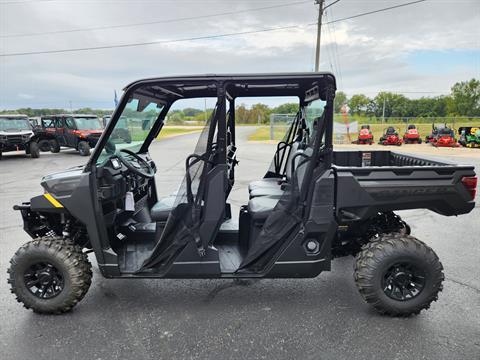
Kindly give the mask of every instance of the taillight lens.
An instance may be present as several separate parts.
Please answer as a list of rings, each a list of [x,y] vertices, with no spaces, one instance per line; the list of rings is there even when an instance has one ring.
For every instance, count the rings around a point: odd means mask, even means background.
[[[477,188],[478,178],[476,177],[463,177],[461,181],[467,189],[473,200],[475,197]]]

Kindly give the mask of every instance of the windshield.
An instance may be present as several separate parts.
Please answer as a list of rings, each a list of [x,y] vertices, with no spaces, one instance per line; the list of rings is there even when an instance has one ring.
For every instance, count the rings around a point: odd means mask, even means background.
[[[95,117],[75,117],[75,121],[77,129],[80,130],[102,130],[103,128],[102,122],[101,122],[99,118]]]
[[[29,122],[27,118],[0,118],[0,131],[10,131],[27,130],[31,130],[31,127]]]
[[[324,100],[319,99],[312,101],[307,104],[305,118],[307,127],[309,130],[310,134],[314,133],[313,132],[313,125],[316,119],[322,116],[323,114],[326,103]]]
[[[164,105],[154,102],[154,99],[148,99],[143,96],[140,102],[134,94],[123,110],[120,117],[116,123],[114,128],[108,137],[107,142],[97,160],[97,164],[101,163],[107,158],[123,149],[127,149],[134,152],[138,152],[158,117]]]

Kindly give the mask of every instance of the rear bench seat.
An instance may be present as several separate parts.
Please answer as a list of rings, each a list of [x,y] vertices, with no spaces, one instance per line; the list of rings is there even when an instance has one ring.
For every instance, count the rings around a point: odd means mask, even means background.
[[[260,180],[254,181],[249,184],[249,194],[250,198],[262,196],[281,197],[284,191],[282,188],[282,184],[286,182],[290,182],[292,174],[292,165],[291,161],[296,153],[303,151],[299,149],[301,142],[296,140],[292,145],[287,159],[285,171],[285,177],[283,178],[273,177],[275,178],[265,178]]]
[[[248,204],[248,209],[249,213],[253,220],[263,220],[267,218],[285,192],[280,186],[278,189],[278,193],[274,195],[266,195],[251,197]],[[298,164],[306,158],[298,156],[295,160],[295,170],[290,169],[290,180],[292,176],[296,176],[300,188],[302,186],[306,170],[307,164],[305,164],[298,168]],[[312,155],[313,149],[309,147],[304,150],[297,150],[296,153],[305,153],[305,155],[310,156]],[[270,189],[271,193],[275,190]],[[265,194],[268,192],[265,190]],[[291,157],[293,160],[293,155]]]

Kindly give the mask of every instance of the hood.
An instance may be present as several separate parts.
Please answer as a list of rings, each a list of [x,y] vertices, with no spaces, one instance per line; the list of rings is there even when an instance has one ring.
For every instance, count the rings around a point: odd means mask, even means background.
[[[9,131],[0,130],[0,136],[20,136],[27,135],[31,136],[33,135],[33,131],[31,130],[7,130]]]
[[[41,181],[41,186],[44,188],[46,192],[51,193],[57,196],[61,196],[70,195],[79,185],[83,173],[84,165],[82,165],[63,171],[50,174],[43,177]]]
[[[103,130],[99,129],[101,130],[76,130],[80,133],[84,135],[98,135],[102,134]]]

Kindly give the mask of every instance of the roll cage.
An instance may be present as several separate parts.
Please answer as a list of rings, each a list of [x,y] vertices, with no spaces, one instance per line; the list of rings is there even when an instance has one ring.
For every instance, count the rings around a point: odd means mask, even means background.
[[[142,145],[138,153],[146,153],[151,143],[158,135],[163,127],[165,118],[171,107],[177,100],[193,98],[216,98],[221,103],[216,115],[223,119],[218,124],[220,132],[226,136],[219,139],[220,143],[226,140],[228,125],[233,143],[235,135],[234,128],[235,119],[234,111],[226,110],[227,102],[230,110],[235,108],[235,99],[239,97],[259,97],[282,96],[298,97],[301,106],[312,100],[314,96],[321,99],[326,100],[329,92],[334,94],[336,87],[335,77],[329,73],[297,73],[295,74],[276,74],[214,75],[158,78],[140,80],[132,83],[124,89],[124,93],[105,130],[99,141],[98,145],[86,166],[84,171],[90,171],[98,158],[128,102],[132,100],[132,95],[137,91],[140,96],[153,99],[163,107]]]

